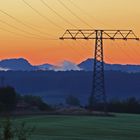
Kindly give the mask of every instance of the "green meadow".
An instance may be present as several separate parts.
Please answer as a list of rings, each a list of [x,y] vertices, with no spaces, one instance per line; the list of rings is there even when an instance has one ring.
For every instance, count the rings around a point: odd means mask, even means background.
[[[30,116],[17,118],[12,121],[16,124],[17,124],[22,121],[26,122],[29,126],[35,126],[36,129],[30,139],[33,140],[140,140],[140,115],[122,114],[116,114],[116,116],[114,117],[105,117],[85,116],[60,116],[56,115],[40,116]]]

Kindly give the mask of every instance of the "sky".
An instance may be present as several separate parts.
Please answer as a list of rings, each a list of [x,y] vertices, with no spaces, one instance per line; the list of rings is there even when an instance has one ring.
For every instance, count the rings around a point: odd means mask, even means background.
[[[94,53],[94,40],[77,40],[79,41],[68,40],[62,41],[58,39],[61,37],[66,29],[73,29],[77,28],[88,29],[131,29],[135,32],[138,37],[140,36],[140,10],[139,8],[140,4],[140,0],[0,0],[0,59],[15,58],[23,57],[24,58],[34,65],[46,63],[54,64],[58,64],[64,60],[71,61],[75,63],[80,63],[88,58],[92,58]],[[114,41],[108,40],[104,42],[104,56],[105,62],[109,63],[132,64],[140,64],[140,43],[137,41]]]

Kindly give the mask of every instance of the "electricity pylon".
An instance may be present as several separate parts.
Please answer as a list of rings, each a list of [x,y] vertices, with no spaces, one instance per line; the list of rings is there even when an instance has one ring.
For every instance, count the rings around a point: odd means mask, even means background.
[[[62,37],[59,38],[62,40],[67,39],[71,39],[75,40],[79,39],[90,40],[88,39],[95,40],[95,46],[94,61],[93,80],[92,92],[91,93],[89,104],[90,109],[98,110],[102,109],[99,107],[103,107],[104,112],[108,111],[107,110],[107,102],[105,90],[104,71],[104,59],[103,44],[103,40],[139,40],[139,39],[134,33],[132,30],[105,30],[79,29],[70,29],[66,30]]]

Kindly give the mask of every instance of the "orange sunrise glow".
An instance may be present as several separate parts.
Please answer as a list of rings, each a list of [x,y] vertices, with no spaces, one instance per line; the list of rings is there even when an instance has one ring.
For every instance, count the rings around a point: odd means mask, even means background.
[[[59,37],[63,34],[66,29],[80,28],[91,29],[132,29],[139,38],[140,34],[140,12],[139,8],[140,4],[140,0],[0,0],[0,5],[0,59],[13,58],[17,58],[22,57],[26,59],[34,65],[41,64],[45,63],[56,64],[64,60],[68,60],[77,63],[79,63],[84,60],[93,56],[94,46],[94,41],[80,40],[75,41],[71,40],[59,40]],[[140,64],[140,45],[139,41],[108,41],[110,40],[104,42],[105,60],[108,63],[135,64]]]

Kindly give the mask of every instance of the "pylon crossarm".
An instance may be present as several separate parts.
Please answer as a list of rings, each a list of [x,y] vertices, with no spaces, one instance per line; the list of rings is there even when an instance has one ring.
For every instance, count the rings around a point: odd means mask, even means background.
[[[119,40],[119,39],[126,40],[132,39],[133,40],[139,40],[139,39],[134,33],[132,30],[94,30],[90,29],[92,30],[86,29],[88,30],[84,29],[70,29],[66,30],[62,37],[59,38],[63,40],[66,39],[75,39],[73,40],[80,39],[86,39],[84,40],[92,39],[96,39],[96,32],[98,31],[102,31],[102,35],[103,33],[102,39],[106,39]]]
[[[103,103],[103,109],[106,114],[107,112],[107,103],[105,90],[104,71],[104,61],[103,44],[103,40],[107,39],[110,40],[130,40],[128,39],[135,40],[139,40],[139,39],[134,33],[132,30],[102,30],[84,29],[68,29],[70,30],[66,30],[62,37],[59,38],[63,40],[66,39],[75,39],[73,40],[80,39],[86,39],[86,40],[90,39],[95,40],[95,45],[94,60],[93,79],[93,84],[89,102],[89,108],[92,110],[94,107],[94,110],[100,110]]]

